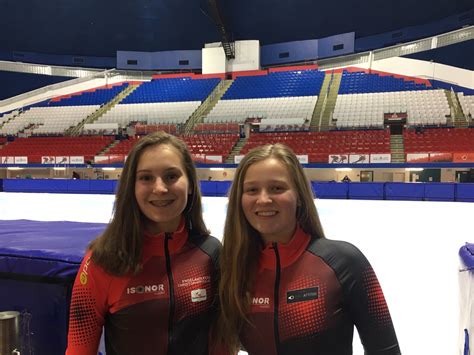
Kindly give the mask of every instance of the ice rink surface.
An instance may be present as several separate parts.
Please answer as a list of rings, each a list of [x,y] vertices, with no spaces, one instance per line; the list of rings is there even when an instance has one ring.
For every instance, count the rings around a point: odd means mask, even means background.
[[[458,250],[466,242],[473,242],[474,203],[390,201],[335,200],[315,200],[327,238],[347,241],[356,245],[369,259],[379,279],[389,306],[403,355],[443,355],[458,354],[458,271],[459,265]],[[112,212],[114,196],[101,195],[13,193],[0,193],[0,220],[25,219],[48,221],[108,222]],[[205,197],[203,201],[205,221],[214,236],[221,238],[228,199],[220,197]],[[354,355],[364,355],[356,332],[354,342]]]

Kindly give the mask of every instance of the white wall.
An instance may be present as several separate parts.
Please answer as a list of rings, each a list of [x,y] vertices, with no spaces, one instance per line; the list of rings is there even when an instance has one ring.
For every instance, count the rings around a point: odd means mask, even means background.
[[[223,47],[206,47],[202,49],[202,74],[207,74],[226,73],[226,59]]]
[[[206,44],[202,51],[202,74],[209,74],[230,72],[241,71],[260,70],[260,48],[259,41],[255,40],[250,40],[246,41],[235,41],[235,59],[226,60],[224,50],[219,43],[212,43]]]
[[[468,88],[474,89],[474,71],[459,68],[433,62],[428,62],[415,59],[395,57],[376,61],[373,61],[371,69],[374,70],[409,76],[425,79],[434,79],[454,84]],[[364,64],[358,64],[353,66],[365,69],[369,69],[369,63]]]
[[[235,41],[235,59],[232,59],[227,62],[227,72],[247,71],[252,70],[260,70],[260,46],[258,40],[250,40],[246,41]]]

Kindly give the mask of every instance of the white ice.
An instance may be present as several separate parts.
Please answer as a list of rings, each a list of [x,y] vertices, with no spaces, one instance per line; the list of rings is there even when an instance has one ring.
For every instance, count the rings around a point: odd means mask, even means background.
[[[327,238],[348,241],[356,245],[367,256],[378,276],[389,306],[403,355],[448,355],[457,353],[458,329],[458,250],[466,242],[474,242],[473,227],[474,203],[388,201],[333,200],[315,200]],[[101,195],[14,193],[0,193],[0,220],[25,219],[52,221],[108,222],[111,216],[114,197],[109,195]],[[203,200],[205,222],[215,236],[221,239],[227,204],[227,198],[207,197]],[[362,355],[363,351],[356,333],[354,340],[354,355]]]

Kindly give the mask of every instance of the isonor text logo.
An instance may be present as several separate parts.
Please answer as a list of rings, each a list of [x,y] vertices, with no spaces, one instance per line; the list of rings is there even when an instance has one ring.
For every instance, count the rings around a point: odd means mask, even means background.
[[[270,298],[266,297],[253,297],[252,300],[252,304],[255,305],[269,305],[270,303]]]
[[[153,284],[155,285],[140,285],[133,287],[131,287],[127,288],[127,294],[134,294],[159,293],[163,293],[164,291],[164,285],[162,284],[157,284],[159,285]]]

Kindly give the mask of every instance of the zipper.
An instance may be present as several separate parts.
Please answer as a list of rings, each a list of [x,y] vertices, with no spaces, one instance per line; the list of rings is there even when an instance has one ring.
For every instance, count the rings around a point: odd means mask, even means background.
[[[278,323],[279,305],[279,299],[280,277],[281,270],[280,263],[280,258],[278,250],[277,243],[273,243],[273,248],[275,252],[276,260],[276,273],[275,277],[274,300],[274,335],[277,355],[280,353],[279,322]]]
[[[172,238],[172,233],[165,233],[165,252],[166,266],[169,285],[169,307],[168,330],[168,352],[169,354],[170,347],[172,340],[173,320],[175,304],[174,303],[174,296],[173,277],[171,267],[171,263],[168,244],[170,239]]]

